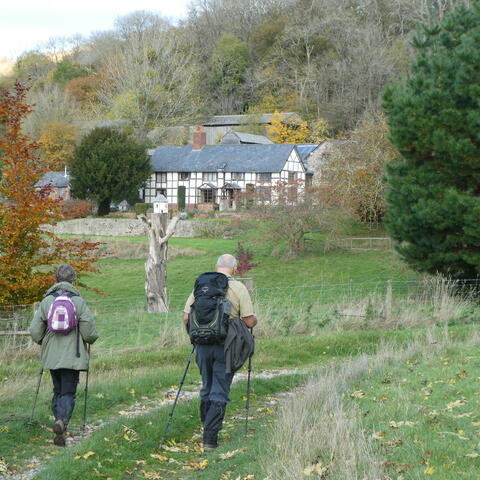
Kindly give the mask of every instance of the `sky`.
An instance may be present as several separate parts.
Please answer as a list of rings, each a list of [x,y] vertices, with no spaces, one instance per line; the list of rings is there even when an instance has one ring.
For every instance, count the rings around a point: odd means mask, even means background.
[[[33,49],[44,44],[52,37],[70,37],[76,33],[88,36],[91,32],[111,29],[117,17],[139,10],[153,11],[173,20],[186,16],[189,0],[79,0],[75,1],[65,0],[0,0],[0,57],[14,59],[24,51]]]

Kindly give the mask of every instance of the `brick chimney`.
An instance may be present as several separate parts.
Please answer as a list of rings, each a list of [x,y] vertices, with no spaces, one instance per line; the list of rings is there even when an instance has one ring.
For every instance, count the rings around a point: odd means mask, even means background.
[[[206,134],[205,129],[203,126],[199,125],[199,126],[195,127],[193,134],[193,150],[201,150],[203,146],[207,145],[206,144]]]

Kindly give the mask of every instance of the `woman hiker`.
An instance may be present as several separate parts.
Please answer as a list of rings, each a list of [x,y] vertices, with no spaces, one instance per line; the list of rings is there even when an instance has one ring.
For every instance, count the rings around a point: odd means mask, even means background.
[[[53,425],[54,439],[54,444],[58,446],[65,446],[65,432],[73,411],[80,371],[87,371],[89,367],[89,357],[86,344],[93,344],[98,337],[94,318],[85,301],[73,284],[76,279],[75,269],[68,265],[61,265],[56,272],[56,283],[45,294],[35,314],[30,327],[30,333],[33,341],[41,346],[41,361],[43,369],[50,370],[53,383],[52,409],[55,420]]]

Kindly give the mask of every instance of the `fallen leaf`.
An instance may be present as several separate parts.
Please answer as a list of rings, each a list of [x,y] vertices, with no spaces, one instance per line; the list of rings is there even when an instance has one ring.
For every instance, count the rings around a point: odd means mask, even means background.
[[[468,377],[468,373],[464,370],[462,370],[456,374],[459,378],[466,378]]]
[[[376,440],[383,439],[385,436],[385,432],[381,431],[377,431],[379,432],[374,432],[371,437],[372,439]]]
[[[447,410],[451,410],[458,407],[466,404],[467,403],[467,399],[466,398],[463,398],[456,400],[447,404]]]
[[[193,469],[198,471],[205,470],[208,466],[208,461],[209,460],[205,459],[199,462],[191,462],[190,465]]]
[[[150,472],[143,470],[141,472],[144,477],[144,478],[152,480],[161,480],[162,477],[161,477],[160,473],[151,471],[152,472]]]
[[[307,467],[303,470],[303,474],[306,476],[317,476],[324,477],[327,472],[328,472],[328,467],[324,465],[323,464],[322,462],[318,462],[311,465]]]
[[[411,426],[415,425],[415,422],[407,421],[401,421],[397,422],[393,421],[390,421],[389,424],[390,428],[393,429],[398,429],[403,426],[411,427]]]
[[[159,461],[167,462],[169,459],[169,457],[163,455],[157,454],[150,454],[150,457],[154,459],[161,460]]]
[[[365,397],[365,393],[363,391],[359,390],[357,390],[350,394],[351,397],[354,398],[361,398]]]
[[[123,437],[126,441],[131,442],[129,443],[134,442],[138,440],[138,435],[136,431],[125,425],[123,425],[124,434]]]
[[[435,469],[432,467],[428,466],[424,471],[425,474],[430,476],[434,474],[435,473]]]
[[[8,466],[6,460],[2,458],[0,458],[0,473],[8,473]]]
[[[87,459],[96,454],[92,451],[89,451],[83,455],[77,455],[73,458],[76,460],[83,459]]]
[[[229,459],[240,453],[244,452],[243,451],[242,449],[236,449],[238,450],[229,451],[225,453],[219,455],[219,458],[223,460]]]

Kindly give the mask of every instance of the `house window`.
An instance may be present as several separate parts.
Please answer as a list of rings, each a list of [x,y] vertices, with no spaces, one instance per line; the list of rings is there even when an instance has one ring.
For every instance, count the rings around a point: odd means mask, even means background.
[[[259,203],[264,204],[269,203],[271,200],[271,196],[272,192],[271,187],[267,186],[258,186],[256,190],[257,194],[257,198]]]
[[[167,183],[167,173],[165,172],[157,172],[156,175],[156,183],[161,183],[159,184],[166,183]]]
[[[245,178],[245,174],[242,172],[232,172],[231,175],[231,179],[234,180],[244,180]]]
[[[201,190],[203,203],[214,203],[215,196],[214,194],[214,190],[212,189],[203,189],[205,190]]]
[[[190,172],[180,172],[179,177],[180,180],[189,180],[190,178]]]
[[[162,195],[166,197],[167,199],[167,189],[165,188],[157,188],[156,191],[156,195]]]
[[[291,183],[295,182],[297,179],[297,173],[295,172],[288,172],[288,182]]]
[[[257,173],[257,181],[262,182],[271,182],[271,178],[272,174],[270,173]]]
[[[203,182],[212,182],[216,183],[217,181],[217,173],[215,172],[205,172],[202,174],[202,178]]]
[[[305,178],[305,186],[307,187],[311,187],[313,182],[313,175],[311,174],[307,174]]]

